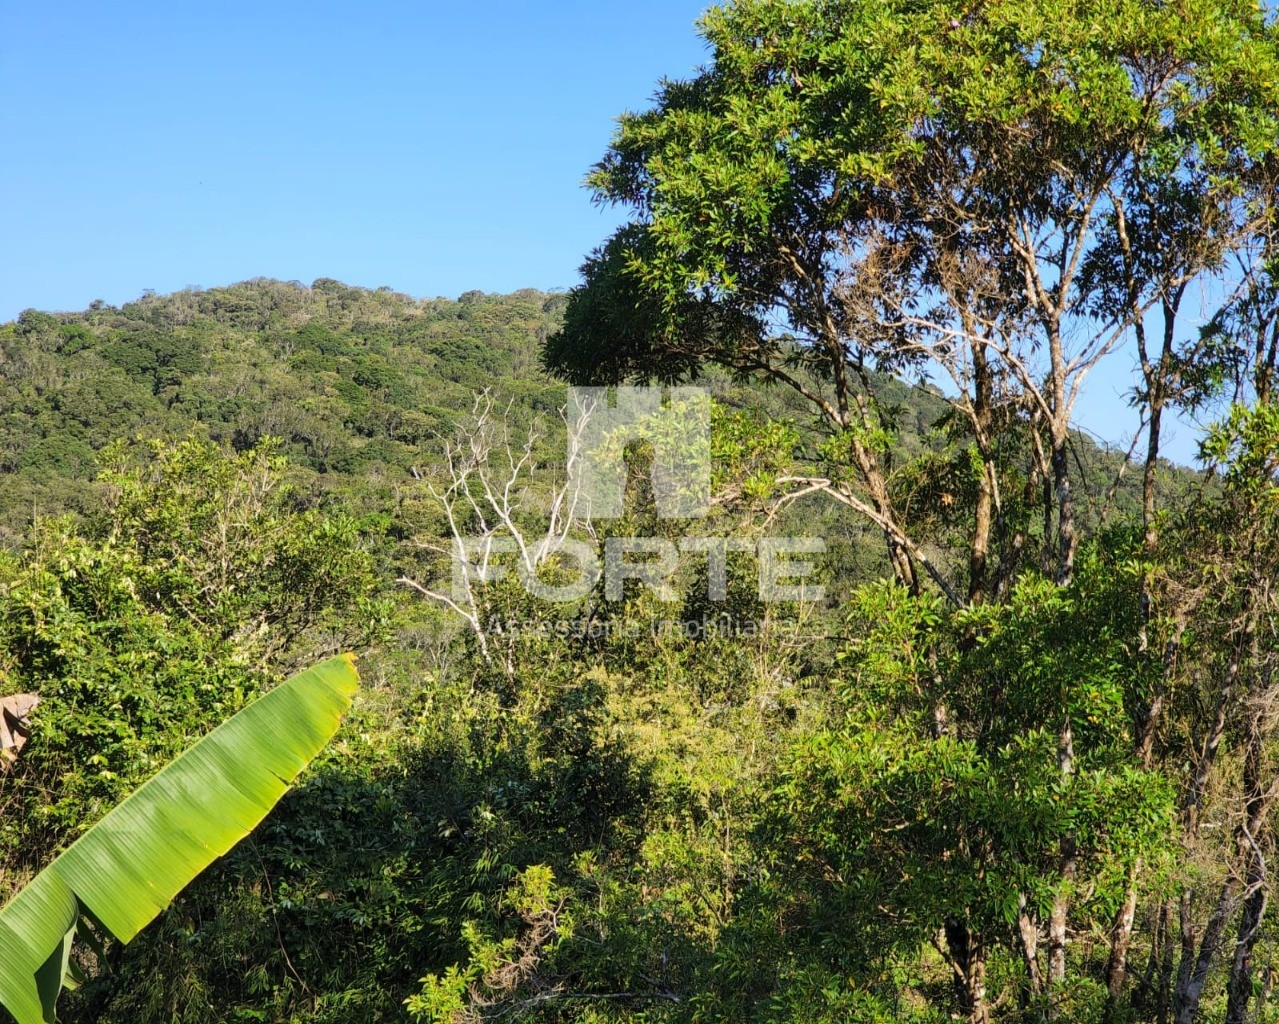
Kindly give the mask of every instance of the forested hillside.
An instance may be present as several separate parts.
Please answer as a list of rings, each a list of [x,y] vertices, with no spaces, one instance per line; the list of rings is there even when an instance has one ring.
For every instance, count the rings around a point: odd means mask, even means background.
[[[564,402],[564,385],[541,370],[541,345],[560,324],[568,296],[527,290],[504,296],[468,292],[456,299],[416,299],[384,289],[373,291],[322,278],[311,285],[260,279],[227,287],[145,296],[118,309],[98,303],[80,313],[27,312],[0,328],[0,468],[8,482],[0,501],[0,528],[19,535],[33,517],[93,508],[100,452],[113,441],[193,436],[244,452],[266,436],[276,438],[297,479],[338,500],[386,505],[394,486],[421,472],[469,412],[476,392],[490,388],[524,424],[538,416],[554,419]],[[1135,513],[1139,485],[1116,451],[1109,457],[1088,434],[1075,436],[1086,489],[1098,503],[1110,502],[1120,513]],[[711,369],[703,379],[729,405],[809,429],[812,415],[784,389],[731,380]],[[900,407],[898,443],[904,456],[914,453],[947,411],[934,390],[891,382],[886,401]]]
[[[726,0],[699,21],[708,57],[686,81],[663,80],[646,109],[624,114],[586,185],[620,215],[570,291],[420,300],[383,290],[259,280],[65,313],[30,311],[0,328],[0,961],[0,1004],[22,1024],[59,1019],[85,1024],[422,1022],[426,1024],[1274,1024],[1279,933],[1271,903],[1279,828],[1279,20],[1253,0],[993,0],[961,10],[936,0]],[[1079,422],[1080,396],[1102,364],[1131,375],[1132,453],[1097,443],[1114,423]],[[1206,424],[1193,470],[1163,459],[1168,422],[1186,414]]]
[[[488,636],[504,657],[489,660],[459,617],[396,581],[440,578],[449,446],[475,433],[475,394],[489,388],[514,449],[537,430],[535,470],[524,480],[534,508],[563,475],[565,388],[540,369],[540,350],[559,324],[566,297],[534,292],[428,300],[316,281],[312,287],[260,280],[63,315],[29,311],[0,330],[5,553],[0,561],[0,635],[6,691],[39,693],[30,740],[0,784],[3,888],[10,892],[156,767],[291,668],[350,646],[362,652],[366,689],[334,747],[256,834],[210,871],[131,947],[109,950],[110,968],[62,1001],[66,1019],[111,1021],[464,1020],[490,1000],[505,1013],[564,999],[564,1014],[608,1020],[615,988],[622,1017],[720,1004],[733,1016],[764,997],[802,1000],[825,956],[817,933],[794,947],[767,926],[772,858],[770,795],[792,747],[839,708],[840,650],[869,598],[852,595],[890,570],[881,539],[857,514],[817,498],[798,503],[771,526],[825,537],[827,601],[803,612],[759,606],[746,575],[735,575],[727,605],[706,607],[694,576],[673,611],[636,592],[592,616],[647,624],[639,634]],[[704,378],[716,396],[716,529],[750,535],[769,519],[771,478],[814,457],[822,436],[794,395],[709,368]],[[963,492],[964,439],[946,428],[947,405],[935,390],[882,378],[894,405],[901,500],[932,521],[934,555],[945,562]],[[1091,522],[1133,522],[1140,494],[1121,457],[1076,438]],[[565,621],[560,611],[500,589],[486,600],[498,617]],[[659,626],[725,614],[753,631],[697,636]],[[662,530],[638,491],[620,531]],[[945,968],[923,960],[915,984],[945,991]],[[1193,493],[1197,479],[1167,468],[1168,486]]]
[[[195,434],[243,451],[268,434],[281,439],[292,464],[351,479],[373,472],[406,476],[432,439],[447,436],[476,389],[496,383],[527,412],[553,412],[559,391],[537,372],[537,345],[554,325],[565,298],[528,291],[501,298],[471,292],[456,300],[420,301],[387,291],[369,291],[322,279],[310,286],[258,279],[231,287],[141,298],[118,309],[97,304],[82,313],[53,315],[30,310],[0,330],[0,401],[2,465],[12,484],[4,498],[5,524],[14,529],[35,510],[56,511],[84,492],[76,483],[94,476],[96,455],[110,440]]]

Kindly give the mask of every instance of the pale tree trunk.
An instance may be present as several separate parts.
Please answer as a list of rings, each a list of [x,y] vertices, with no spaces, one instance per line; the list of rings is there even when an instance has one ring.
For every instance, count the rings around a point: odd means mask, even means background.
[[[1232,873],[1223,884],[1217,902],[1200,938],[1196,956],[1193,939],[1187,944],[1183,942],[1183,959],[1174,1000],[1174,1024],[1192,1024],[1196,1021],[1205,983],[1220,948],[1229,919],[1238,907],[1242,886],[1237,875]],[[1245,900],[1245,910],[1240,922],[1240,933],[1244,940],[1237,944],[1235,964],[1239,971],[1232,971],[1230,999],[1235,1005],[1236,1018],[1226,1017],[1241,1023],[1245,1018],[1248,999],[1251,995],[1248,959],[1266,904],[1262,880],[1253,868],[1247,876],[1249,883],[1258,886]],[[1247,994],[1234,992],[1246,982],[1249,986]],[[1250,916],[1248,909],[1253,897],[1257,897]]]
[[[1058,548],[1057,557],[1057,583],[1067,587],[1072,581],[1077,542],[1073,497],[1069,468],[1068,452],[1071,403],[1068,395],[1066,362],[1062,344],[1060,313],[1059,309],[1048,331],[1048,345],[1051,363],[1047,399],[1051,418],[1048,424],[1050,444],[1050,461],[1057,508]]]
[[[1248,879],[1249,887],[1254,889],[1245,902],[1239,923],[1235,952],[1228,984],[1228,1001],[1224,1024],[1246,1024],[1248,1006],[1253,993],[1253,984],[1251,956],[1258,938],[1268,901],[1268,893],[1258,867],[1254,865]]]
[[[1264,725],[1258,712],[1251,719],[1244,770],[1244,785],[1247,802],[1247,823],[1241,836],[1248,867],[1244,882],[1244,898],[1228,985],[1226,1024],[1245,1024],[1248,1005],[1252,995],[1251,954],[1259,936],[1267,905],[1268,895],[1267,867],[1269,794],[1263,790],[1262,782],[1264,751]]]
[[[1060,1019],[1059,998],[1066,978],[1070,891],[1077,871],[1075,835],[1067,834],[1060,842],[1059,889],[1053,900],[1048,929],[1048,991],[1050,999],[1049,1019]],[[1064,780],[1070,781],[1074,774],[1073,729],[1067,721],[1060,730],[1058,745],[1059,768]]]
[[[1064,428],[1060,437],[1053,436],[1050,458],[1053,475],[1053,483],[1057,505],[1058,521],[1058,550],[1057,581],[1060,586],[1068,586],[1072,580],[1077,541],[1073,505],[1073,498],[1068,463],[1068,441]]]
[[[1199,761],[1182,804],[1182,842],[1188,849],[1198,838],[1202,799],[1224,737],[1230,709],[1235,698],[1236,687],[1241,665],[1242,649],[1236,649],[1219,686],[1213,720],[1201,744]],[[1184,1008],[1194,990],[1193,1007],[1188,1011],[1192,1020],[1202,986],[1202,979],[1196,990],[1193,980],[1196,964],[1196,945],[1200,941],[1195,929],[1189,888],[1183,886],[1178,905],[1179,937],[1180,950],[1175,985],[1165,998],[1180,1024]],[[1171,966],[1167,972],[1171,981]],[[1220,935],[1214,941],[1219,943]]]
[[[1208,974],[1221,943],[1228,919],[1233,910],[1239,886],[1237,880],[1232,877],[1224,883],[1216,905],[1204,929],[1195,955],[1193,936],[1187,948],[1183,948],[1183,958],[1174,1000],[1174,1024],[1194,1024]]]
[[[1159,986],[1156,999],[1156,1024],[1167,1024],[1170,1014],[1174,956],[1174,945],[1171,934],[1172,916],[1171,902],[1164,905],[1164,939],[1159,969]]]
[[[1027,912],[1024,894],[1019,896],[1018,933],[1023,963],[1026,969],[1026,984],[1021,1001],[1023,1010],[1027,1009],[1032,1001],[1037,1001],[1044,993],[1044,980],[1039,960],[1038,949],[1040,934],[1039,926]]]
[[[1171,902],[1165,901],[1159,907],[1153,922],[1151,947],[1143,975],[1136,988],[1133,999],[1134,1004],[1149,1010],[1153,1009],[1155,1024],[1166,1024],[1168,1013],[1168,994],[1170,989],[1173,958],[1173,946],[1171,935],[1173,914]],[[1107,1014],[1113,1018],[1117,1008],[1112,1003],[1107,1006]]]
[[[982,604],[988,596],[989,562],[997,472],[991,450],[990,439],[993,385],[984,342],[974,338],[971,348],[973,365],[974,389],[971,417],[977,447],[982,460],[982,470],[978,480],[974,514],[974,523],[969,562],[969,604]]]
[[[1188,888],[1183,887],[1180,897],[1178,909],[1179,931],[1179,955],[1175,983],[1170,1000],[1170,1010],[1174,1013],[1176,1021],[1181,1021],[1182,1013],[1183,993],[1190,989],[1196,946],[1198,937],[1195,931],[1191,903],[1191,895]]]
[[[986,599],[989,550],[993,516],[993,492],[990,479],[990,467],[984,466],[978,482],[974,518],[974,534],[970,555],[969,578],[969,604],[980,604]]]
[[[1138,857],[1129,867],[1124,898],[1111,930],[1110,947],[1106,971],[1108,998],[1107,1017],[1113,1016],[1125,982],[1128,956],[1136,910],[1138,885],[1141,863]]]

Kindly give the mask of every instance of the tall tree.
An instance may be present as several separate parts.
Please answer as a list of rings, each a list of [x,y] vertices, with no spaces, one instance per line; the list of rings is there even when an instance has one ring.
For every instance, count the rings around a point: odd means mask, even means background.
[[[970,532],[968,599],[982,601],[1017,570],[1022,545],[1013,529],[998,538],[999,568],[992,574],[992,536],[1008,523],[995,436],[1012,425],[1029,426],[1038,440],[1034,470],[1051,482],[1052,567],[1063,584],[1071,578],[1078,536],[1069,452],[1072,414],[1084,380],[1099,360],[1134,340],[1144,344],[1146,314],[1154,307],[1174,318],[1188,282],[1216,268],[1238,233],[1240,178],[1275,143],[1279,90],[1273,34],[1255,4],[1232,2],[1171,6],[1138,0],[980,4],[965,13],[943,3],[743,0],[710,10],[701,24],[713,58],[694,80],[664,83],[652,110],[623,116],[612,146],[589,179],[599,201],[630,207],[634,217],[585,262],[584,283],[571,294],[564,327],[545,347],[546,364],[576,382],[679,376],[710,361],[780,381],[804,395],[839,442],[821,476],[831,494],[863,512],[883,530],[899,579],[914,587],[921,569],[957,602],[963,589],[933,564],[892,495],[891,410],[880,400],[877,373],[940,372],[981,458]]]
[[[576,382],[680,377],[708,362],[778,381],[805,396],[832,438],[812,474],[791,481],[806,491],[822,490],[867,516],[883,533],[897,579],[918,594],[929,577],[955,606],[1006,600],[1017,573],[1036,563],[1063,587],[1073,580],[1080,534],[1071,459],[1073,412],[1087,376],[1104,358],[1127,349],[1141,368],[1146,430],[1146,545],[1154,546],[1153,481],[1165,411],[1191,379],[1206,346],[1180,338],[1177,323],[1193,285],[1217,273],[1254,230],[1256,181],[1279,140],[1279,47],[1264,7],[1238,0],[1172,5],[1144,0],[985,2],[961,9],[942,3],[740,0],[709,11],[701,24],[713,57],[695,79],[664,83],[651,110],[623,116],[611,148],[589,179],[599,201],[627,206],[634,216],[587,260],[561,329],[545,346],[546,365]],[[965,582],[939,560],[895,491],[892,409],[881,399],[884,375],[938,376],[973,453]],[[1078,869],[1078,837],[1066,829],[1057,848],[1058,883],[1046,923],[1046,986],[1059,990],[1066,978],[1071,893]],[[971,982],[960,1003],[973,1021],[986,1015],[973,934],[956,919],[946,929],[956,975]],[[1057,767],[1064,790],[1074,786],[1080,760],[1072,717],[1056,708]],[[1122,988],[1136,864],[1112,932],[1111,989]],[[1146,693],[1136,723],[1138,757],[1147,765],[1156,702]],[[1039,551],[1030,550],[1029,508],[1039,502],[1043,513]]]

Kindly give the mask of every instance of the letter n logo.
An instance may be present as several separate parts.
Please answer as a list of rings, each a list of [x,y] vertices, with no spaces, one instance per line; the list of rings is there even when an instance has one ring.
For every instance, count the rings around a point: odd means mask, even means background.
[[[590,518],[619,518],[622,514],[627,471],[622,451],[629,442],[642,439],[654,445],[651,483],[658,514],[661,518],[699,518],[709,512],[711,472],[710,430],[711,408],[709,391],[703,387],[670,387],[668,404],[662,404],[663,388],[635,386],[611,389],[600,387],[569,387],[569,440],[578,439],[580,456],[570,463],[570,485],[585,503]],[[609,405],[610,389],[615,397],[615,405]]]

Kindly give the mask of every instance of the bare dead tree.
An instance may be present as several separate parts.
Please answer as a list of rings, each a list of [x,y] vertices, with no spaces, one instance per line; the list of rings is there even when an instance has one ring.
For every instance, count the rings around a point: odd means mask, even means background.
[[[594,538],[584,503],[581,475],[576,471],[585,454],[584,437],[592,409],[586,408],[573,418],[561,407],[567,442],[563,476],[551,484],[545,507],[535,510],[527,507],[529,487],[537,468],[535,452],[543,436],[536,423],[518,434],[511,423],[511,403],[499,409],[491,392],[486,389],[475,396],[470,416],[455,438],[444,441],[442,481],[427,477],[421,482],[443,513],[449,534],[445,540],[420,540],[419,546],[449,560],[452,586],[426,585],[406,575],[397,581],[460,616],[475,637],[481,655],[490,665],[495,659],[486,625],[482,585],[491,579],[494,560],[505,548],[513,546],[521,574],[530,579],[575,534]],[[509,649],[501,663],[509,676],[514,672]]]

